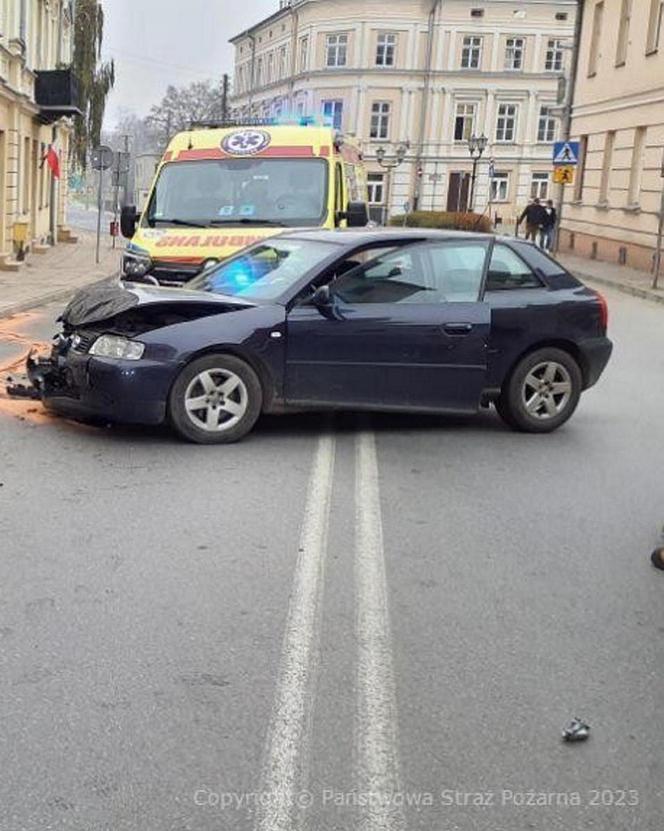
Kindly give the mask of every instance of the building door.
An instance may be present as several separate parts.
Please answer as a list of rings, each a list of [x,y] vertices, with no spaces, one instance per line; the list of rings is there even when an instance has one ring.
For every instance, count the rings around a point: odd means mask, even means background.
[[[469,198],[470,175],[465,172],[451,172],[449,176],[449,181],[447,203],[447,211],[452,212],[464,212],[468,210]]]

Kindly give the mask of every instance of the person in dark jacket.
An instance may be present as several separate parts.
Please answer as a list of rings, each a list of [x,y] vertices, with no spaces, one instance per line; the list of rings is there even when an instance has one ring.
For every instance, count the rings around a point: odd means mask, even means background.
[[[519,226],[525,219],[526,227],[526,239],[536,242],[540,231],[547,219],[547,215],[545,210],[538,198],[534,198],[530,204],[523,211],[519,219]]]
[[[539,245],[545,250],[551,251],[553,247],[554,236],[557,223],[557,212],[554,206],[553,201],[548,199],[544,210],[546,215],[546,219],[541,227]]]

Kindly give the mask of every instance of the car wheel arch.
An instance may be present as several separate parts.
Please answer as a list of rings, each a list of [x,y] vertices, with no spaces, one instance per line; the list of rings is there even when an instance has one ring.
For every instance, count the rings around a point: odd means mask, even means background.
[[[277,395],[274,378],[265,363],[257,355],[234,344],[226,344],[222,343],[209,345],[187,355],[185,359],[181,362],[179,372],[186,366],[199,358],[212,354],[229,355],[244,361],[256,374],[260,382],[263,396],[262,412],[269,412]],[[171,387],[176,382],[174,377]]]
[[[586,388],[588,373],[588,368],[584,360],[582,353],[577,344],[569,340],[552,338],[536,342],[530,345],[515,357],[508,370],[505,374],[501,385],[501,389],[507,386],[514,372],[523,359],[529,355],[541,349],[550,348],[558,349],[567,353],[573,358],[579,367],[583,380],[583,388]]]

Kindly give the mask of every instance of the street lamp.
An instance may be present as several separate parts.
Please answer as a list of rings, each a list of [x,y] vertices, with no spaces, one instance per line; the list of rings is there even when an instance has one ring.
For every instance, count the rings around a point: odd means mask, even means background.
[[[480,137],[473,134],[468,140],[468,149],[473,163],[471,181],[471,189],[469,203],[469,210],[472,211],[474,206],[474,201],[475,185],[477,172],[477,168],[479,161],[486,149],[488,142],[487,138],[483,133]]]
[[[401,165],[405,160],[409,147],[409,142],[400,142],[389,155],[384,146],[379,146],[376,151],[376,158],[380,166],[387,171],[385,194],[385,212],[384,219],[386,221],[389,211],[392,171]]]

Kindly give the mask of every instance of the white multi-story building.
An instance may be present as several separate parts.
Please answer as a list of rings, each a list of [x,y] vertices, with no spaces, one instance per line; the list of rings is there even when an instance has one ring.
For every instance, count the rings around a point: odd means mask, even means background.
[[[282,2],[274,14],[231,39],[235,49],[234,111],[241,117],[323,115],[344,131],[356,134],[362,141],[370,175],[370,197],[376,211],[388,200],[391,212],[401,211],[405,202],[427,210],[464,209],[470,202],[472,163],[468,147],[469,137],[484,134],[489,142],[478,167],[473,206],[479,211],[488,210],[510,223],[531,196],[549,197],[551,190],[552,145],[560,125],[551,110],[557,103],[559,78],[567,71],[577,0],[295,0]],[[382,147],[389,162],[398,144],[408,142],[407,160],[389,175],[378,162],[377,150]],[[495,177],[488,177],[491,159]]]

